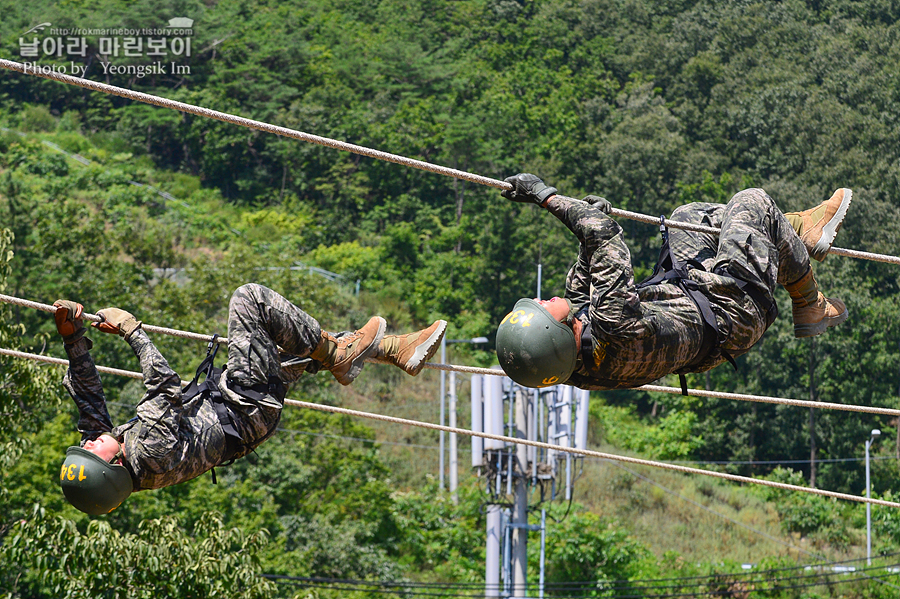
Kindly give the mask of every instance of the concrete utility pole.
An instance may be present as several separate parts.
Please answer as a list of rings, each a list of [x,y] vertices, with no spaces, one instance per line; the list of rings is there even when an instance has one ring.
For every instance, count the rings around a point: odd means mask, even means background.
[[[439,488],[442,492],[445,487],[444,485],[445,467],[444,461],[445,455],[445,431],[441,430],[439,434]],[[440,425],[445,427],[446,380],[446,372],[441,369],[440,376]],[[442,338],[441,343],[441,363],[446,365],[446,339]]]
[[[548,450],[545,455],[530,451],[531,447],[488,439],[476,444],[473,437],[472,467],[485,474],[486,491],[491,497],[486,513],[486,529],[485,598],[521,599],[529,596],[527,572],[528,535],[532,532],[540,532],[540,569],[535,597],[544,597],[546,510],[541,510],[541,524],[529,525],[528,517],[530,485],[540,486],[540,501],[553,500],[564,484],[566,500],[573,495],[575,461],[568,451]],[[566,447],[586,448],[589,392],[562,385],[543,389],[541,393],[517,385],[506,377],[472,377],[472,429],[499,435],[506,428],[508,435],[522,440],[547,441]]]
[[[516,445],[516,459],[517,463],[513,470],[514,481],[514,500],[512,516],[512,546],[511,559],[512,581],[513,585],[512,590],[514,597],[525,597],[527,593],[527,553],[528,519],[527,469],[528,449],[525,445]],[[527,434],[527,415],[525,395],[521,389],[517,389],[515,396],[515,438],[525,439]]]
[[[449,472],[449,489],[451,493],[452,504],[457,505],[459,501],[457,492],[458,484],[458,453],[457,434],[451,431],[449,441],[450,441]],[[449,425],[452,429],[457,427],[457,405],[456,382],[456,371],[451,371],[449,375]]]
[[[443,369],[440,373],[440,425],[445,427],[446,415],[446,405],[448,400],[447,387],[447,373]],[[483,344],[489,341],[487,337],[478,337],[467,339],[451,339],[441,338],[441,364],[447,364],[446,349],[447,344],[460,343]],[[439,487],[442,491],[445,487],[445,474],[446,470],[445,463],[445,431],[441,430],[439,434]],[[450,446],[451,462],[455,462],[457,437],[451,433],[450,438],[451,448]],[[450,466],[455,470],[451,473],[450,492],[456,492],[456,484],[455,480],[458,476],[454,464]],[[450,383],[452,396],[451,401],[456,401],[455,373],[451,372],[452,379]],[[455,426],[456,412],[455,414],[455,404],[450,409],[451,426]]]
[[[873,429],[870,434],[870,438],[865,442],[865,464],[866,486],[866,495],[867,499],[871,498],[870,463],[870,448],[875,439],[880,436],[881,432],[879,429]],[[866,503],[866,518],[867,540],[867,565],[871,566],[871,541],[872,537],[871,530],[871,503]]]
[[[486,559],[485,582],[485,598],[501,597],[500,578],[500,562],[502,529],[501,524],[501,505],[492,504],[487,506],[486,523]]]

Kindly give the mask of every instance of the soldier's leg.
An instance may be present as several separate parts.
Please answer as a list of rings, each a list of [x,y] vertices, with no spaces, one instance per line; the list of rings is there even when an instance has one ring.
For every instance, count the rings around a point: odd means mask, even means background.
[[[281,362],[278,346],[293,355],[303,358],[308,357],[320,342],[321,330],[317,321],[278,293],[259,284],[247,284],[240,287],[233,293],[229,307],[228,332],[229,341],[228,372],[231,379],[244,386],[251,386],[261,383],[268,383],[269,377],[278,376],[281,370]]]
[[[702,263],[706,270],[711,271],[716,257],[719,241],[718,236],[713,234],[689,231],[675,228],[669,228],[669,241],[671,250],[677,260],[682,264],[692,259]],[[698,202],[680,206],[672,214],[669,220],[712,227],[720,227],[725,205],[719,204]]]
[[[366,359],[374,355],[383,337],[386,324],[382,317],[373,317],[359,331],[336,334],[322,331],[317,321],[278,293],[259,284],[248,284],[240,287],[233,294],[229,309],[229,377],[237,383],[247,386],[268,381],[269,376],[279,376],[281,368],[278,346],[288,353],[302,358],[309,357],[331,372],[339,382],[345,385],[350,384],[360,372]]]
[[[808,272],[810,267],[809,256],[802,242],[770,196],[763,189],[746,189],[734,195],[723,211],[719,244],[714,269],[725,269],[734,277],[750,283],[771,297],[776,287],[798,280]]]
[[[795,335],[799,337],[816,335],[846,319],[848,313],[842,302],[825,298],[819,291],[811,270],[807,248],[794,229],[769,196],[762,189],[747,189],[736,194],[725,208],[714,269],[723,271],[738,279],[748,282],[772,300],[776,286],[780,284],[786,287],[792,297]]]

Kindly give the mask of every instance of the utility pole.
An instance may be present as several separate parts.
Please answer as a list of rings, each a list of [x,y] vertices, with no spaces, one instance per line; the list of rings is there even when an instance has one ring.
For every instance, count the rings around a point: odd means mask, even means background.
[[[542,508],[540,524],[529,525],[528,520],[530,492],[540,490],[538,501],[562,499],[563,495],[555,490],[565,488],[565,499],[571,498],[573,492],[575,461],[571,453],[561,450],[549,450],[545,453],[531,452],[529,447],[487,439],[482,442],[472,438],[472,466],[485,480],[485,491],[490,497],[486,512],[485,598],[519,599],[528,596],[527,559],[528,533],[540,532],[540,569],[535,597],[544,598],[546,521],[546,510]],[[537,393],[516,384],[506,377],[486,376],[473,376],[471,383],[472,417],[472,431],[499,434],[505,429],[511,437],[554,443],[565,447],[586,448],[589,392],[562,385],[546,388]],[[537,405],[530,403],[533,397]]]
[[[486,523],[486,559],[485,582],[485,598],[501,597],[500,580],[500,564],[501,542],[501,505],[491,504],[487,506]]]
[[[881,435],[880,429],[873,429],[870,434],[870,438],[865,442],[865,464],[866,486],[866,498],[871,500],[870,460],[870,448],[875,439]],[[871,531],[871,503],[866,502],[867,558],[867,565],[871,567],[871,549],[872,545],[871,540],[872,536]]]
[[[442,492],[444,488],[444,478],[445,468],[444,464],[445,450],[445,431],[441,430],[439,433],[439,488]],[[446,380],[446,372],[441,369],[440,378],[440,425],[445,427]],[[446,365],[446,340],[442,337],[441,344],[441,363]]]
[[[512,471],[514,479],[514,499],[512,517],[512,546],[511,559],[512,581],[513,585],[512,590],[514,597],[525,597],[527,593],[527,553],[528,519],[527,468],[528,447],[517,443],[516,447],[516,463]],[[525,394],[522,390],[517,388],[515,395],[515,438],[525,439],[527,434],[527,412],[525,403]]]
[[[816,453],[815,430],[815,410],[810,407],[808,425],[810,440],[810,487],[816,488]],[[810,397],[810,401],[818,401],[815,379],[815,372],[816,366],[815,355],[816,341],[813,337],[810,341],[810,349],[808,367]]]
[[[458,486],[458,455],[457,434],[451,431],[449,440],[450,442],[449,471],[449,489],[451,493],[451,500],[455,506],[459,503],[457,490]],[[451,371],[449,375],[449,426],[455,429],[457,426],[457,405],[456,382],[456,371]]]
[[[457,437],[456,433],[450,433],[450,489],[454,503],[459,502],[456,494],[458,483],[458,454]],[[447,344],[459,343],[482,344],[490,341],[485,336],[468,339],[451,339],[441,338],[441,363],[446,364],[446,348]],[[449,395],[450,407],[450,426],[455,428],[457,416],[456,409],[456,378],[455,371],[451,371],[450,378],[450,391]],[[445,405],[448,398],[446,384],[446,371],[442,370],[440,376],[440,392],[441,396],[440,409],[440,423],[443,427],[445,423]],[[439,450],[440,452],[439,465],[440,474],[439,479],[440,490],[444,490],[445,466],[445,454],[444,431],[440,430]],[[479,398],[480,396],[480,382],[479,384]]]

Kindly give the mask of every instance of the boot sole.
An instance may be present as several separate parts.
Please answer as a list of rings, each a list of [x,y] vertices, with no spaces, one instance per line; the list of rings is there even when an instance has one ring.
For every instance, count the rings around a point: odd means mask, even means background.
[[[378,317],[379,326],[374,341],[351,362],[350,368],[344,376],[337,380],[344,386],[351,384],[360,373],[364,365],[366,359],[373,356],[376,352],[383,338],[386,328],[386,321],[383,317]]]
[[[403,369],[410,375],[415,376],[421,371],[425,364],[436,352],[439,346],[440,341],[446,331],[447,323],[446,321],[441,320],[438,328],[422,343],[418,346],[410,359],[405,362]]]
[[[817,323],[798,325],[794,326],[795,337],[799,338],[812,337],[816,336],[824,332],[827,328],[835,326],[847,320],[849,314],[849,310],[845,309],[842,313],[835,317],[825,318]]]
[[[821,236],[814,246],[811,256],[818,261],[824,261],[828,254],[849,207],[852,200],[852,190],[845,188],[844,196],[836,213],[823,228]]]

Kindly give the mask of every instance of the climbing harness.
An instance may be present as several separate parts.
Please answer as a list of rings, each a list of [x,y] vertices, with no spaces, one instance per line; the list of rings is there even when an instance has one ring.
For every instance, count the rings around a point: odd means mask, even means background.
[[[700,365],[717,352],[737,370],[737,365],[733,357],[721,347],[726,339],[719,335],[718,323],[709,298],[700,290],[700,286],[688,275],[691,269],[706,271],[702,263],[692,258],[683,263],[679,261],[673,252],[670,245],[667,219],[662,214],[659,218],[659,228],[662,239],[662,245],[657,263],[652,274],[647,279],[636,285],[636,289],[667,283],[677,285],[697,307],[703,322],[703,330],[701,348],[691,363],[674,372],[678,374],[683,396],[687,396],[688,392],[685,374],[695,371]],[[778,315],[777,305],[757,288],[722,269],[714,273],[730,277],[736,281],[739,288],[753,299],[765,319],[767,330]],[[730,322],[729,315],[723,314],[726,320]]]
[[[225,435],[225,451],[218,466],[229,465],[253,449],[245,440],[240,429],[240,419],[236,417],[224,398],[219,386],[225,367],[216,367],[214,363],[219,347],[217,341],[218,335],[214,334],[208,344],[206,356],[197,369],[194,378],[182,391],[182,402],[187,404],[199,396],[202,400],[208,400],[214,408]],[[226,383],[230,389],[255,403],[261,402],[266,395],[272,395],[280,401],[284,400],[286,389],[283,383],[276,377],[271,377],[268,383],[246,387],[235,383],[229,379]],[[211,471],[213,484],[218,484],[214,467]]]
[[[215,410],[220,424],[225,435],[225,451],[219,464],[223,466],[232,463],[236,454],[244,449],[245,445],[243,438],[238,428],[238,421],[225,403],[219,387],[219,382],[224,369],[213,364],[218,351],[218,344],[214,343],[218,336],[214,334],[212,340],[208,343],[206,356],[197,369],[194,378],[182,391],[182,404],[188,404],[199,396],[202,400],[208,400]],[[218,484],[214,467],[211,471],[213,484]],[[204,381],[199,382],[202,376]]]
[[[689,270],[707,271],[700,261],[690,259],[683,263],[677,259],[671,249],[668,228],[670,221],[663,216],[659,216],[659,226],[662,242],[658,260],[651,275],[634,287],[639,289],[654,285],[669,283],[678,286],[695,305],[700,313],[703,324],[701,346],[691,363],[675,371],[679,378],[682,395],[689,396],[685,374],[695,371],[700,365],[717,352],[737,370],[737,365],[733,357],[721,347],[725,339],[719,335],[718,324],[709,299],[700,289],[699,285],[689,275]],[[715,273],[735,280],[739,289],[751,297],[765,319],[767,329],[774,321],[778,314],[777,305],[759,289],[753,285],[736,277],[724,269],[718,269]],[[584,368],[591,372],[591,380],[613,389],[618,386],[617,382],[603,377],[596,367],[594,356],[594,343],[589,319],[582,319],[583,325],[581,340],[581,357]],[[575,316],[580,318],[588,311],[586,306]]]
[[[679,377],[683,395],[687,396],[687,387],[685,373],[693,371],[717,350],[737,371],[737,365],[733,357],[721,347],[724,340],[719,336],[718,324],[709,299],[701,292],[697,283],[689,277],[689,270],[693,269],[706,270],[700,262],[692,259],[682,263],[676,258],[670,247],[667,222],[664,216],[659,216],[659,228],[662,239],[662,245],[657,263],[652,274],[647,279],[636,285],[636,289],[667,283],[677,285],[697,307],[703,322],[703,331],[700,349],[692,362],[675,372]]]

